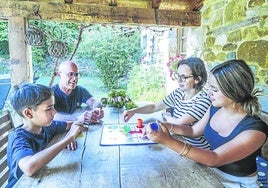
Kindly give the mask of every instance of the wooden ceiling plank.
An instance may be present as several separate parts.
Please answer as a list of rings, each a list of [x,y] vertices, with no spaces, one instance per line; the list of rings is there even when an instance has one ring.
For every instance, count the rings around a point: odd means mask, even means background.
[[[191,0],[193,1],[189,1],[188,5],[188,9],[185,10],[198,11],[202,8],[204,0]]]
[[[87,6],[80,4],[66,4],[38,2],[26,1],[9,1],[9,3],[5,6],[0,7],[0,14],[7,17],[14,16],[18,16],[25,17],[29,19],[41,19],[55,21],[71,21],[75,22],[96,23],[114,23],[146,25],[169,26],[177,27],[178,26],[200,26],[201,21],[200,13],[191,11],[187,12],[168,10],[155,9],[135,8],[129,7],[129,8],[95,5],[87,5]]]

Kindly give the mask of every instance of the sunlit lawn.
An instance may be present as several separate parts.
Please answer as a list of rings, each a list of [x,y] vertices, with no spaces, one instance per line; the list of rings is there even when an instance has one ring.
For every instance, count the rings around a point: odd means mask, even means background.
[[[99,99],[103,97],[107,97],[108,92],[101,80],[97,77],[88,77],[82,76],[79,80],[78,85],[80,85],[84,87],[95,97]],[[37,83],[46,85],[50,85],[49,84],[51,80],[51,77],[47,76],[42,76],[35,82]],[[56,76],[53,83],[53,85],[58,83],[58,79]]]

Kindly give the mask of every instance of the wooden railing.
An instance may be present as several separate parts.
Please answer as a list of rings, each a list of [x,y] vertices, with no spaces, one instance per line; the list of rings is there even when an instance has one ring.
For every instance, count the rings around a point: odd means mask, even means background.
[[[8,183],[7,182],[9,171],[9,169],[7,163],[7,149],[8,135],[12,130],[14,127],[14,125],[11,117],[10,112],[4,112],[4,114],[0,116],[0,187],[6,187],[4,186]]]

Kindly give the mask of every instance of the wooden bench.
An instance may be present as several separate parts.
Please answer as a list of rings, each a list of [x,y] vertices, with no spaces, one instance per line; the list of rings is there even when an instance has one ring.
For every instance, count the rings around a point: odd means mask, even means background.
[[[12,130],[14,127],[14,125],[11,117],[10,112],[3,112],[4,114],[0,116],[0,187],[5,187],[7,183],[9,171],[7,163],[7,149],[8,135]]]
[[[9,82],[4,82],[0,80],[0,86],[1,90],[0,95],[0,110],[1,110],[5,107],[5,103],[9,93],[11,87],[11,83]]]

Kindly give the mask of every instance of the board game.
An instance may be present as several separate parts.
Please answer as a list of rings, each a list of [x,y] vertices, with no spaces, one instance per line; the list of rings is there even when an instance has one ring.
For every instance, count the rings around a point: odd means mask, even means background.
[[[144,136],[142,129],[137,127],[137,124],[111,124],[109,125],[103,125],[103,129],[101,138],[100,145],[104,146],[121,145],[130,145],[149,144],[154,144],[156,143],[148,139],[146,135]]]

